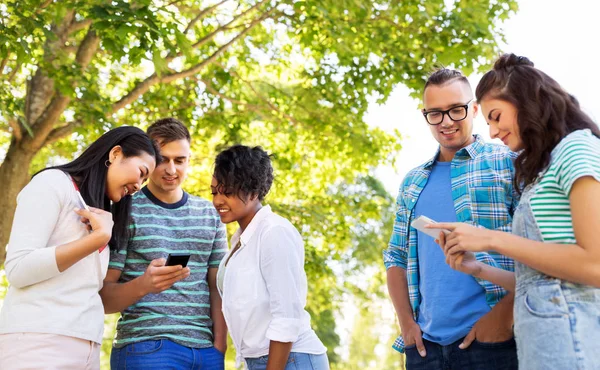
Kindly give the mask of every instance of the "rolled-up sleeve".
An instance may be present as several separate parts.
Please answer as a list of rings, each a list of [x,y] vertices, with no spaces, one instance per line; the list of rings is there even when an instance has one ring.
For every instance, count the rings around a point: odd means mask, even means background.
[[[283,226],[277,226],[267,231],[261,240],[260,253],[260,267],[269,295],[269,304],[272,318],[265,336],[270,340],[281,342],[295,342],[299,336],[306,302],[307,286],[306,276],[304,270],[304,250],[301,239],[295,230],[291,230]]]
[[[56,171],[47,171],[35,176],[32,180],[21,192],[17,198],[17,205],[7,249],[7,255],[5,263],[5,268],[8,281],[13,287],[22,288],[44,281],[60,274],[56,261],[55,252],[56,246],[49,246],[48,242],[57,224],[61,210],[61,206],[64,196],[64,190],[60,186],[66,178],[64,174]]]

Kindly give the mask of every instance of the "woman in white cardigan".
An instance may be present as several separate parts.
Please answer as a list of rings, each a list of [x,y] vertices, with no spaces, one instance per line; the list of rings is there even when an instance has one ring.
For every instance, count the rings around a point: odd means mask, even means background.
[[[307,291],[307,281],[304,269],[304,250],[302,238],[294,226],[286,219],[274,214],[269,206],[263,206],[262,202],[273,182],[273,171],[269,155],[259,147],[236,145],[217,155],[211,187],[213,203],[224,223],[238,222],[239,228],[230,241],[233,248],[222,260],[217,277],[217,285],[221,294],[224,316],[236,350],[238,363],[244,359],[249,370],[286,370],[290,369],[323,370],[329,369],[326,349],[310,326],[310,314],[305,310]]]
[[[108,245],[119,245],[119,241],[127,237],[127,222],[130,210],[131,194],[138,190],[159,161],[159,153],[154,144],[142,130],[132,127],[119,127],[104,134],[76,159],[64,165],[45,169],[36,174],[19,194],[5,262],[6,275],[10,285],[0,315],[0,369],[100,369],[99,355],[104,323],[104,311],[99,294],[108,265],[109,255]]]

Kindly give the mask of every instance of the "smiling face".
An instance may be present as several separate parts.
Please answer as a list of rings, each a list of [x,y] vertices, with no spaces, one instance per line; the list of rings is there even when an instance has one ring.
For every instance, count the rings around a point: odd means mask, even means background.
[[[155,158],[149,154],[144,152],[137,156],[125,157],[120,146],[115,146],[109,154],[109,158],[110,164],[107,171],[106,184],[106,194],[112,202],[117,202],[127,195],[131,195],[139,190],[155,167]]]
[[[480,102],[485,119],[488,123],[491,138],[498,138],[502,140],[504,144],[508,146],[510,150],[516,152],[523,149],[523,143],[521,139],[520,134],[517,117],[517,108],[512,104],[503,100],[490,98],[490,99],[485,98]]]
[[[150,179],[150,189],[152,193],[158,196],[162,194],[166,194],[179,191],[184,180],[186,179],[189,166],[190,152],[190,144],[186,139],[183,139],[170,142],[160,146],[160,151],[163,161],[157,166]]]
[[[211,191],[213,199],[213,205],[218,212],[223,223],[226,224],[237,221],[243,231],[261,207],[262,207],[261,203],[258,199],[258,197],[242,196],[242,199],[231,191],[232,190],[219,185],[215,177],[213,176],[211,184]]]
[[[448,114],[445,114],[441,123],[437,125],[429,125],[432,135],[440,145],[440,161],[451,161],[456,152],[472,143],[474,139],[472,135],[473,125],[473,118],[477,115],[478,105],[474,102],[468,103],[473,100],[473,94],[469,85],[463,81],[456,79],[442,85],[431,85],[426,88],[423,100],[424,112],[439,111],[444,111],[456,107],[468,105],[466,117],[462,120],[458,121],[451,120]]]

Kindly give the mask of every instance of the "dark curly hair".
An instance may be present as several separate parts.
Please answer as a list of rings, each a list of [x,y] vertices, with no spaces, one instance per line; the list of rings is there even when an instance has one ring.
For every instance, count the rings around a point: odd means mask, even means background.
[[[240,145],[235,145],[218,153],[215,162],[215,167],[213,175],[217,181],[217,191],[220,193],[230,192],[238,196],[241,200],[245,202],[248,196],[257,196],[261,202],[269,191],[273,182],[274,177],[271,161],[271,156],[259,146],[251,147]]]
[[[528,58],[511,54],[503,54],[495,63],[493,69],[483,76],[476,89],[476,97],[479,102],[486,98],[503,100],[513,105],[517,111],[517,120],[521,139],[523,143],[523,149],[515,160],[515,170],[514,183],[515,187],[519,192],[524,187],[534,182],[539,173],[545,170],[549,164],[552,150],[564,137],[574,131],[584,129],[590,129],[593,134],[600,138],[600,131],[591,118],[582,111],[576,98],[568,93],[553,79],[543,72],[534,67],[533,63]]]

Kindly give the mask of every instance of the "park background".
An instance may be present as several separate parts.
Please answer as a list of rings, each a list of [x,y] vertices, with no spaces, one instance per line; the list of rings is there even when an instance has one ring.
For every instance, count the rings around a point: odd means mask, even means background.
[[[426,0],[392,1],[343,0],[239,0],[99,1],[7,0],[0,4],[0,243],[7,244],[16,196],[32,173],[44,167],[70,160],[105,130],[128,123],[143,128],[159,117],[175,116],[189,125],[193,138],[192,168],[184,189],[208,199],[212,162],[218,150],[235,143],[261,146],[275,154],[276,181],[267,201],[277,212],[290,219],[305,237],[310,310],[314,328],[327,346],[333,369],[403,369],[403,358],[390,347],[400,330],[386,292],[381,254],[390,235],[397,187],[407,171],[434,155],[436,145],[419,111],[421,89],[428,72],[441,65],[463,69],[474,86],[500,51],[527,56],[570,91],[597,123],[600,118],[597,89],[600,84],[597,47],[599,2],[592,0],[480,0],[458,1]],[[117,315],[107,315],[102,367],[106,369]],[[479,116],[474,131],[488,140],[486,123]],[[8,284],[0,268],[0,306]],[[233,368],[234,348],[229,344],[227,368]],[[5,251],[0,247],[0,266],[4,263]]]

